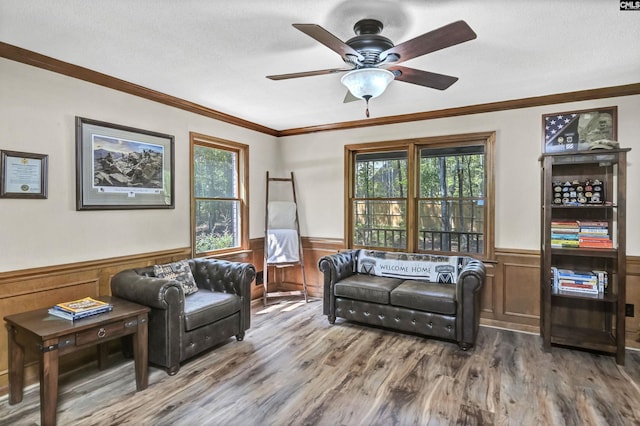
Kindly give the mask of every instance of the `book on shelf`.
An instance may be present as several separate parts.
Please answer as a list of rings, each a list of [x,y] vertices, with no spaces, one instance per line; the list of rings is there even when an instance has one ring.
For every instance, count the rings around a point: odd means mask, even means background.
[[[584,248],[613,248],[613,243],[611,239],[605,238],[581,237],[580,236],[579,240],[579,247]]]
[[[584,272],[558,268],[557,270],[558,278],[570,279],[580,281],[592,281],[597,278],[595,274],[590,271],[586,271]]]
[[[579,231],[580,227],[578,221],[559,221],[553,220],[551,223],[551,230],[566,231]]]
[[[551,285],[554,292],[557,291],[558,291],[558,278],[557,267],[553,267],[552,265],[551,270]]]
[[[57,304],[48,310],[49,314],[62,318],[73,320],[79,319],[111,311],[113,308],[111,304],[88,297],[85,298]]]
[[[554,248],[578,248],[579,246],[579,240],[561,239],[552,239],[551,242],[551,247]]]
[[[552,232],[551,237],[552,240],[579,240],[579,235],[575,233],[560,233]]]
[[[608,275],[607,271],[601,270],[594,270],[593,273],[597,276],[598,280],[598,286],[599,292],[604,293],[608,286]]]
[[[570,280],[566,280],[560,279],[558,283],[558,290],[562,291],[566,291],[583,293],[598,294],[599,292],[597,282],[593,283],[594,284],[589,283],[589,284],[577,282]]]
[[[608,228],[599,228],[585,227],[581,227],[579,233],[579,235],[592,235],[597,236],[608,235],[609,233]]]
[[[604,228],[604,229],[608,228],[608,222],[603,220],[580,220],[579,223],[581,227],[600,228]]]
[[[604,293],[607,283],[607,271],[574,271],[574,270],[552,267],[551,270],[551,284],[554,291],[580,292],[593,294]]]

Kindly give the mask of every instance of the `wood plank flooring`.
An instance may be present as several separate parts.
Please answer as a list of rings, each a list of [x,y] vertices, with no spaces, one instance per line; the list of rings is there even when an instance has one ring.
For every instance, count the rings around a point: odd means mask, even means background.
[[[313,300],[307,305],[290,301],[272,306],[265,311],[260,303],[254,306],[251,327],[242,343],[231,339],[225,344],[184,364],[176,376],[170,377],[161,369],[150,367],[149,389],[135,393],[133,362],[115,354],[110,367],[100,372],[95,363],[61,377],[58,416],[58,425],[465,425],[640,425],[640,351],[627,351],[626,367],[617,366],[613,357],[556,347],[549,353],[542,352],[540,336],[482,327],[475,350],[463,352],[453,343],[371,328],[339,320],[332,327],[321,313],[321,301]],[[36,385],[26,389],[23,403],[9,406],[6,395],[0,399],[0,425],[39,425],[39,389]]]

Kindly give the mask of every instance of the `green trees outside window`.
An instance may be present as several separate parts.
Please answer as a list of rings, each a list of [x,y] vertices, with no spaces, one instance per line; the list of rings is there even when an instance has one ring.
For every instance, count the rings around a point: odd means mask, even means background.
[[[484,252],[485,187],[484,146],[470,146],[461,148],[439,149],[420,149],[420,167],[418,213],[418,247],[422,250],[428,250],[480,254]]]
[[[349,189],[347,195],[348,216],[346,242],[352,247],[467,254],[484,256],[493,254],[493,226],[492,165],[494,133],[481,133],[475,134],[369,144],[347,146]]]
[[[193,244],[194,254],[201,255],[217,251],[228,251],[232,249],[240,249],[243,245],[243,194],[241,182],[241,169],[243,150],[233,146],[212,143],[192,135],[192,202]]]
[[[407,202],[407,151],[397,151],[356,155],[355,172],[355,182],[353,206],[354,218],[354,243],[364,246],[406,249],[407,245],[407,220],[406,216]]]

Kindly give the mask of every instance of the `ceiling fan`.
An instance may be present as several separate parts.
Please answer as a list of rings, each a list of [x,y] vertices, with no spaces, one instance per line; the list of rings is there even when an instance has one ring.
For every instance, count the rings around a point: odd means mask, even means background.
[[[340,81],[349,89],[345,101],[364,99],[367,103],[366,114],[369,118],[368,101],[382,94],[391,81],[396,80],[441,90],[445,90],[459,79],[455,77],[397,65],[401,62],[477,38],[477,34],[463,21],[457,21],[404,42],[396,45],[388,38],[380,35],[383,28],[383,23],[375,19],[362,19],[353,26],[356,36],[344,42],[322,27],[315,24],[293,24],[294,27],[323,44],[340,55],[347,67],[267,76],[270,80],[278,80],[346,72]]]

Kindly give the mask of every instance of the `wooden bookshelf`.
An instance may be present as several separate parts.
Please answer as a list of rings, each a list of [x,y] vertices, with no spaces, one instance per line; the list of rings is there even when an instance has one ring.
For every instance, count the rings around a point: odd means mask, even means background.
[[[626,154],[630,149],[569,152],[545,154],[541,155],[541,254],[541,332],[544,350],[550,351],[553,344],[614,354],[617,363],[623,365],[625,360],[626,230]],[[553,221],[596,221],[607,222],[608,236],[613,242],[613,248],[551,247]],[[603,293],[595,294],[574,293],[554,290],[553,283],[552,267],[581,271],[605,270],[608,276],[608,286]],[[579,189],[583,182],[598,180],[604,196],[600,203],[565,202],[559,183]],[[577,195],[578,200],[585,199]]]

